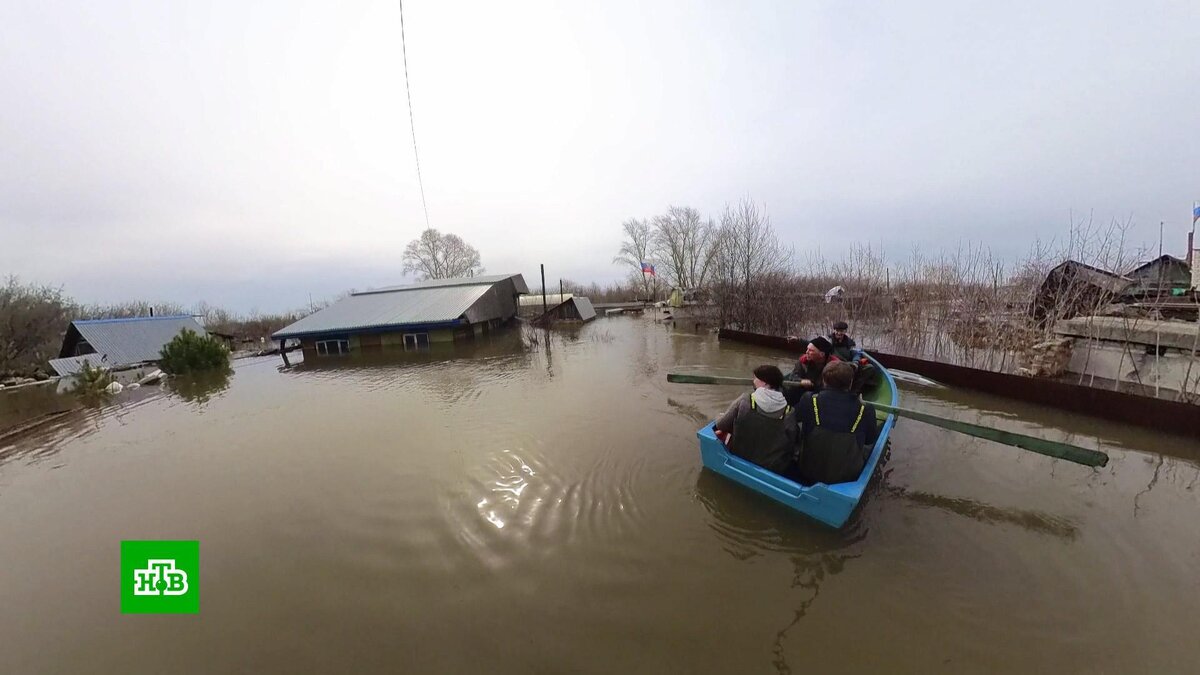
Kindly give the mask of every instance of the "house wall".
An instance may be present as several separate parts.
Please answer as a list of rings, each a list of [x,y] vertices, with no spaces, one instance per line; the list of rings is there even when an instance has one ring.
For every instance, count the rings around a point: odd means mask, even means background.
[[[1131,274],[1133,278],[1153,284],[1158,282],[1161,276],[1163,283],[1184,284],[1190,281],[1190,269],[1186,264],[1178,261],[1167,261],[1159,260]]]
[[[493,284],[486,293],[477,300],[464,314],[468,321],[472,324],[484,322],[494,319],[506,321],[517,315],[517,290],[512,280],[510,279]]]
[[[1134,296],[1154,296],[1168,293],[1174,288],[1189,287],[1191,280],[1191,270],[1184,262],[1172,260],[1161,260],[1131,274],[1135,282],[1129,293]]]
[[[399,332],[351,334],[347,336],[351,355],[365,353],[376,353],[404,349],[404,336],[410,331],[397,331]],[[427,333],[430,344],[454,343],[455,339],[455,329],[446,328],[427,331],[414,331],[420,333]],[[314,359],[345,358],[341,355],[335,356],[319,356],[316,350],[317,338],[302,338],[301,347],[305,360]],[[478,334],[482,327],[465,327],[468,335]]]

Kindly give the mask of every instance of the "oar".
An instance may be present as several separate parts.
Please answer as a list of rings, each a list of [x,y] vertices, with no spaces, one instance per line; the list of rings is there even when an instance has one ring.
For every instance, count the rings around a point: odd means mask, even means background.
[[[1105,467],[1109,459],[1106,453],[1073,445],[938,416],[923,412],[871,402],[876,409],[902,417],[908,418],[957,432],[1088,466]],[[752,386],[753,380],[748,378],[714,376],[680,373],[667,375],[668,382],[694,384]],[[798,382],[785,381],[784,386],[799,386]]]

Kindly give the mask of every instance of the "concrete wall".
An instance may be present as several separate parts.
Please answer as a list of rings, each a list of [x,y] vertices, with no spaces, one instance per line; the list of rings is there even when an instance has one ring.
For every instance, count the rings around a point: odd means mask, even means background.
[[[1143,394],[1153,395],[1156,384],[1161,391],[1177,392],[1186,386],[1193,391],[1197,388],[1197,377],[1200,373],[1200,363],[1193,364],[1190,351],[1186,353],[1172,349],[1161,355],[1146,352],[1145,346],[1133,343],[1126,345],[1111,342],[1083,339],[1076,339],[1066,370],[1071,373],[1084,375],[1083,383],[1088,384],[1092,376],[1103,381],[1120,380],[1123,389],[1141,382]]]

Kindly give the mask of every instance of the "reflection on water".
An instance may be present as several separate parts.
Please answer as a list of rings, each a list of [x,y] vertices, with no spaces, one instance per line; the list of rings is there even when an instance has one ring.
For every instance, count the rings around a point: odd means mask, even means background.
[[[743,375],[759,363],[794,359],[641,318],[619,317],[565,330],[508,331],[450,348],[313,362],[282,369],[279,357],[239,360],[233,377],[194,378],[123,393],[98,409],[76,410],[73,399],[52,397],[18,405],[0,392],[0,415],[23,419],[71,410],[0,446],[0,672],[152,672],[161,670],[299,672],[794,672],[1032,671],[1179,672],[1200,658],[1189,631],[1197,594],[1196,465],[1178,454],[1150,455],[1159,438],[1121,431],[1109,466],[1097,472],[904,421],[893,435],[886,466],[846,528],[834,532],[700,467],[695,431],[727,406],[742,389],[667,384],[664,373],[683,369]],[[116,542],[133,538],[197,538],[204,551],[204,602],[184,634],[173,621],[126,621],[112,604]],[[999,403],[941,400],[906,392],[913,404],[1012,425],[1034,419]],[[1054,434],[1088,435],[1089,424],[1042,420]]]
[[[888,496],[902,499],[916,506],[939,509],[986,524],[1003,524],[1014,525],[1029,531],[1072,540],[1079,536],[1079,530],[1069,519],[1050,515],[1042,512],[1012,508],[999,508],[972,499],[948,497],[894,486],[885,486],[880,489],[885,490]]]
[[[0,389],[0,432],[49,413],[76,407],[76,403],[68,396],[59,393],[53,384],[43,384],[18,388]]]
[[[828,578],[843,572],[849,560],[859,557],[869,532],[861,518],[856,516],[841,531],[832,531],[804,518],[793,510],[769,500],[708,470],[701,470],[696,482],[696,496],[712,516],[709,526],[725,543],[725,551],[738,560],[747,560],[757,556],[784,553],[792,564],[790,589],[800,593],[798,604],[792,608],[789,622],[775,633],[772,649],[772,665],[778,673],[792,673],[784,648],[787,635],[807,614],[819,595],[822,583]]]
[[[672,398],[668,398],[666,403],[679,414],[688,419],[699,426],[703,426],[712,421],[712,417],[697,407],[689,404],[680,402]]]
[[[171,393],[187,402],[199,405],[207,404],[212,398],[219,396],[229,388],[232,369],[197,372],[183,375],[170,376],[166,381],[167,388]]]

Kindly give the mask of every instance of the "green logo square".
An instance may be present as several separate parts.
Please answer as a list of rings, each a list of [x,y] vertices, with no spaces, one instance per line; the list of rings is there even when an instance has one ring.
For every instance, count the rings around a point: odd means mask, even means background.
[[[121,612],[144,614],[199,613],[199,541],[121,541]]]

